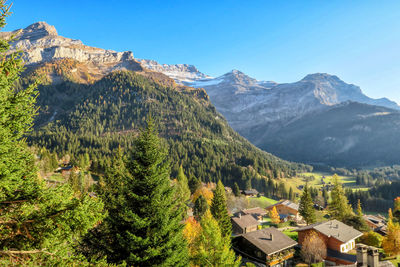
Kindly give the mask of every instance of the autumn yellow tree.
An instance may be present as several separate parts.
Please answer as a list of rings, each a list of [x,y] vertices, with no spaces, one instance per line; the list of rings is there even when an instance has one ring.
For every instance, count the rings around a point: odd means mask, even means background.
[[[315,231],[312,231],[308,232],[304,239],[302,243],[301,252],[300,252],[303,259],[308,264],[320,262],[326,257],[327,250],[325,242],[323,241]]]
[[[204,186],[202,186],[195,191],[192,196],[192,202],[195,203],[195,202],[200,195],[202,195],[206,200],[208,205],[210,206],[213,198],[213,192],[211,190]]]
[[[388,226],[387,234],[384,238],[382,242],[382,246],[386,254],[393,256],[394,255],[399,255],[400,253],[400,224],[398,223],[393,222],[392,219],[389,219]]]
[[[194,255],[197,248],[195,242],[199,235],[201,231],[201,226],[199,222],[194,218],[193,217],[189,217],[185,222],[185,226],[183,232],[184,236],[188,243],[189,251],[189,255]]]
[[[271,220],[271,222],[274,224],[279,224],[280,222],[280,217],[277,211],[275,205],[270,212],[270,215],[269,213]]]

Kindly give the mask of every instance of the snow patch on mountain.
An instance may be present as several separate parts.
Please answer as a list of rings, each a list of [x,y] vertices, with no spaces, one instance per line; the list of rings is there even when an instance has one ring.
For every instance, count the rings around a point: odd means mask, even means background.
[[[144,67],[151,70],[162,73],[168,76],[173,79],[179,84],[189,84],[196,81],[204,80],[213,79],[213,78],[200,72],[195,66],[186,64],[175,64],[171,65],[167,64],[160,64],[153,60],[139,59],[140,64]]]

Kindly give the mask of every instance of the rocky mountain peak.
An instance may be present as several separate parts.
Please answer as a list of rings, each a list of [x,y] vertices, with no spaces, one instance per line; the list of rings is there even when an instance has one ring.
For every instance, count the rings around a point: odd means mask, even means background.
[[[227,73],[222,76],[224,80],[229,82],[231,83],[244,84],[248,85],[257,83],[257,80],[249,76],[238,70],[235,69]]]
[[[329,81],[342,82],[336,75],[332,75],[327,73],[316,73],[312,74],[309,74],[305,76],[302,80],[303,81]]]
[[[58,36],[57,30],[54,26],[50,25],[45,22],[37,22],[30,25],[21,31],[19,38],[20,40],[25,39],[37,39],[42,38],[46,36]]]

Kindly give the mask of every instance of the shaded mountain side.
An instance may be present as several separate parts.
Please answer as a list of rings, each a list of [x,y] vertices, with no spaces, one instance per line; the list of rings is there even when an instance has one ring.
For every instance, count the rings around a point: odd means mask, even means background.
[[[69,79],[40,86],[40,95],[37,103],[41,106],[37,121],[37,126],[29,137],[30,144],[46,147],[62,155],[69,154],[74,158],[83,153],[88,153],[93,161],[92,168],[99,171],[109,162],[112,151],[120,145],[125,148],[130,147],[134,138],[142,127],[150,114],[158,123],[160,134],[169,145],[173,172],[177,171],[179,164],[182,164],[188,174],[199,178],[204,181],[215,181],[220,178],[225,184],[232,185],[236,180],[243,188],[247,180],[252,179],[253,185],[257,187],[257,178],[266,177],[276,178],[294,175],[296,171],[306,168],[306,166],[287,162],[280,159],[255,147],[230,128],[227,123],[210,102],[204,90],[175,85],[172,80],[163,75],[146,72],[117,71],[107,75],[100,80],[91,84],[80,84]],[[31,79],[26,76],[25,81]]]
[[[400,158],[400,112],[389,108],[351,102],[346,102],[300,118],[270,133],[266,138],[258,140],[258,146],[285,159],[310,163],[323,163],[339,167],[366,167],[399,164]]]

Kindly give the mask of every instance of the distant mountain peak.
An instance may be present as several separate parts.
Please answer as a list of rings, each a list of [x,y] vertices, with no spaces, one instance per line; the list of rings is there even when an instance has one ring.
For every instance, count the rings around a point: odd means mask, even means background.
[[[340,78],[335,75],[333,75],[326,73],[312,73],[314,74],[309,74],[304,77],[301,81],[318,81],[325,80],[329,81],[342,82],[344,83]]]
[[[48,36],[58,36],[57,30],[54,26],[50,25],[45,22],[36,22],[21,30],[19,31],[21,31],[18,37],[20,41],[21,40],[26,39],[34,40],[42,38]]]

